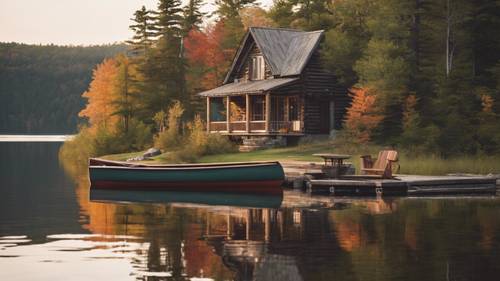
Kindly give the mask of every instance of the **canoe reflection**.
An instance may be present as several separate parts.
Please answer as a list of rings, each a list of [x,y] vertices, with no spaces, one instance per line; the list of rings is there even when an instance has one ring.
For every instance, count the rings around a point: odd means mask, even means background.
[[[206,205],[243,207],[256,208],[279,208],[283,198],[283,193],[275,195],[256,195],[213,192],[187,192],[165,191],[144,191],[122,190],[102,190],[90,189],[90,200],[97,202],[117,202],[140,203],[185,203]]]

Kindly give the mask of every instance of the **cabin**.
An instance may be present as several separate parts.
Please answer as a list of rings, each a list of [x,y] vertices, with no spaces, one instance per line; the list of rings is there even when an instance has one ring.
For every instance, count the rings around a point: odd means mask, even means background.
[[[206,97],[207,113],[207,131],[244,139],[264,137],[269,138],[299,138],[306,135],[327,135],[341,127],[343,117],[350,100],[346,90],[339,87],[333,74],[324,69],[321,61],[320,44],[325,34],[323,30],[307,32],[291,29],[259,27],[251,27],[243,39],[222,85],[216,88],[199,93],[201,97]]]

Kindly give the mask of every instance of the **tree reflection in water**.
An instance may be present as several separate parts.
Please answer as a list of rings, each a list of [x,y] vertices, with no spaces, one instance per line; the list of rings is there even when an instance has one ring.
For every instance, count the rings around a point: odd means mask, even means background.
[[[77,188],[78,201],[81,208],[82,223],[91,233],[140,237],[149,246],[143,251],[137,250],[132,259],[139,280],[152,280],[166,278],[170,280],[189,280],[193,277],[221,280],[381,280],[470,280],[474,279],[496,280],[500,270],[498,262],[500,246],[500,229],[499,202],[497,198],[414,199],[408,198],[380,199],[372,198],[356,199],[325,197],[311,197],[295,192],[286,192],[280,208],[255,208],[228,206],[215,206],[187,203],[143,203],[93,202],[88,200],[89,196],[87,179],[82,176]]]

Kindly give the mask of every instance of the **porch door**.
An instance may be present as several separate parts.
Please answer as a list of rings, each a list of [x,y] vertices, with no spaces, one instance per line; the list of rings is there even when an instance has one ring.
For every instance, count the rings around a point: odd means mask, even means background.
[[[330,124],[331,120],[330,109],[330,104],[329,102],[325,100],[321,100],[320,103],[320,134],[330,134]]]
[[[286,126],[285,121],[286,113],[285,98],[281,96],[271,96],[271,131],[278,132],[276,131],[284,130]]]

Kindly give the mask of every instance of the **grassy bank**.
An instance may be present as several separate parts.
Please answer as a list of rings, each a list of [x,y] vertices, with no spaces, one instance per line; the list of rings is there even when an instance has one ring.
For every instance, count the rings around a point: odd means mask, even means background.
[[[371,154],[375,156],[382,147],[370,145],[371,146],[363,146],[348,144],[339,145],[328,141],[309,143],[291,147],[270,149],[244,153],[236,153],[212,155],[204,156],[198,159],[197,162],[230,162],[249,161],[266,160],[320,162],[322,159],[311,155],[317,153],[339,153],[352,155],[351,161],[359,171],[359,156],[365,154]],[[400,173],[405,174],[430,175],[443,175],[451,173],[494,174],[500,174],[500,156],[459,156],[446,159],[433,155],[417,156],[408,154],[404,151],[400,151],[400,161],[401,169]],[[140,151],[135,153],[130,153],[110,155],[105,156],[106,159],[117,160],[123,161],[129,158],[143,154]],[[145,163],[169,163],[167,154],[162,154]]]

